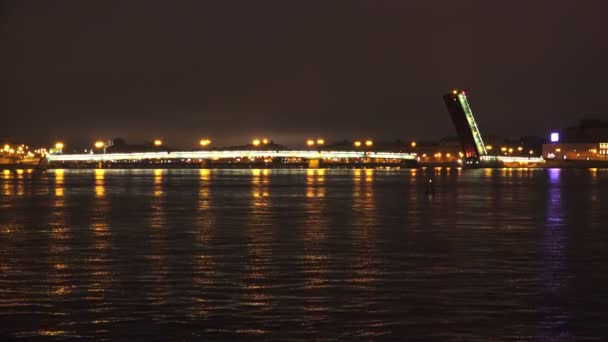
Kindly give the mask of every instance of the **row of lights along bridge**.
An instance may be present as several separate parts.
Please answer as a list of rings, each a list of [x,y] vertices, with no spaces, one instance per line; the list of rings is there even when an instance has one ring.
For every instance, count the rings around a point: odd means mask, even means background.
[[[305,144],[309,147],[313,147],[315,146],[319,147],[325,145],[325,140],[321,138],[315,139],[308,139]],[[267,138],[254,138],[251,143],[254,147],[258,147],[270,144],[271,140]],[[372,147],[374,144],[373,140],[356,140],[353,144],[354,148],[359,148],[363,146]],[[104,153],[107,146],[103,141],[99,140],[94,143],[95,149],[99,150],[104,149]],[[210,139],[206,138],[200,140],[199,143],[200,146],[205,148],[210,146],[212,142]],[[58,142],[54,145],[55,151],[61,153],[66,145],[62,142]],[[152,142],[155,147],[159,147],[163,146],[163,141],[160,139],[156,139]],[[412,147],[416,147],[416,142],[412,142],[411,145]]]
[[[524,153],[522,146],[514,147],[501,146],[498,154],[507,156],[516,154],[520,155]],[[325,140],[320,138],[318,139],[310,139],[306,140],[306,144],[309,148],[316,147],[318,148],[325,145]],[[270,144],[270,139],[266,138],[254,139],[250,144],[255,147],[258,147]],[[354,148],[359,148],[363,146],[372,147],[375,143],[371,140],[366,140],[364,141],[358,140],[353,143]],[[210,146],[212,142],[210,139],[202,139],[198,142],[201,147],[206,148]],[[65,146],[63,142],[58,142],[53,146],[55,147],[54,152],[62,152]],[[94,144],[95,149],[100,150],[105,149],[106,145],[103,141],[96,141]],[[153,143],[154,146],[159,147],[163,146],[163,141],[159,139],[155,139]],[[4,148],[3,152],[12,152],[9,146],[7,144]],[[486,148],[489,152],[493,150],[493,145],[486,145]],[[440,153],[435,153],[433,156],[437,158],[444,156]],[[415,142],[411,142],[411,147],[416,149],[417,143]],[[533,149],[526,152],[531,155],[535,154]],[[20,152],[23,147],[21,146],[15,152],[16,154]],[[45,149],[35,152],[46,152],[46,149]],[[427,157],[427,155],[423,153],[422,157]],[[444,155],[449,156],[449,153]]]

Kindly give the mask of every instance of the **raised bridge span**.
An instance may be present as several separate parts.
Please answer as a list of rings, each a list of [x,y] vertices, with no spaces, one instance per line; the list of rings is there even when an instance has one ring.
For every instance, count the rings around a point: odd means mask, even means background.
[[[482,135],[475,119],[468,100],[465,91],[452,90],[452,92],[444,95],[443,98],[454,125],[459,138],[464,155],[463,162],[465,167],[481,167],[480,162],[486,166],[490,166],[496,164],[505,164],[516,163],[525,164],[530,163],[541,164],[546,161],[541,157],[501,155],[490,155],[483,141]]]

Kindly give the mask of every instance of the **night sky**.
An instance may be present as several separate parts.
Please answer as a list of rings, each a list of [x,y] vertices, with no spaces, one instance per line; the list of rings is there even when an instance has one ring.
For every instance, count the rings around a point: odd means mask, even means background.
[[[194,146],[200,137],[211,137],[216,145],[241,144],[256,136],[268,136],[281,143],[299,145],[308,137],[323,137],[328,140],[372,137],[378,139],[434,139],[456,134],[440,96],[455,87],[467,89],[482,132],[501,136],[544,135],[550,128],[575,124],[580,118],[593,117],[608,120],[606,101],[608,90],[608,1],[487,1],[150,1],[4,1],[0,2],[0,134],[31,144],[48,144],[60,138],[73,145],[104,138],[123,137],[133,143],[161,136],[171,146]]]

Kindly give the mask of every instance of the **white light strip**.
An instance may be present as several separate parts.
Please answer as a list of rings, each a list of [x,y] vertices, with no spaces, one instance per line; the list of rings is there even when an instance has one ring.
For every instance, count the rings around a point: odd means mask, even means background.
[[[527,157],[507,156],[482,156],[479,158],[483,161],[496,161],[507,162],[534,163],[544,163],[545,159],[541,157]]]
[[[106,161],[132,160],[173,159],[218,159],[241,158],[298,158],[309,159],[342,158],[346,159],[355,158],[375,158],[382,159],[415,160],[417,154],[388,152],[339,151],[307,151],[285,150],[281,151],[269,150],[242,150],[238,151],[197,151],[155,152],[117,153],[97,154],[57,154],[47,155],[48,162],[79,161],[93,162]]]

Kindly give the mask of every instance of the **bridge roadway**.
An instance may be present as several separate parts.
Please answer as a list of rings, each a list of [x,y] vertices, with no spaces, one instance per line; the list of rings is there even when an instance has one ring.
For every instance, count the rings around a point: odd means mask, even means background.
[[[92,162],[99,162],[128,160],[135,161],[142,160],[165,159],[191,159],[211,160],[236,158],[291,158],[314,159],[344,159],[367,158],[401,160],[416,160],[418,155],[409,153],[387,152],[351,151],[323,151],[301,150],[239,150],[215,151],[183,151],[161,152],[106,153],[107,154],[51,154],[46,156],[48,162],[67,162],[71,161]]]

